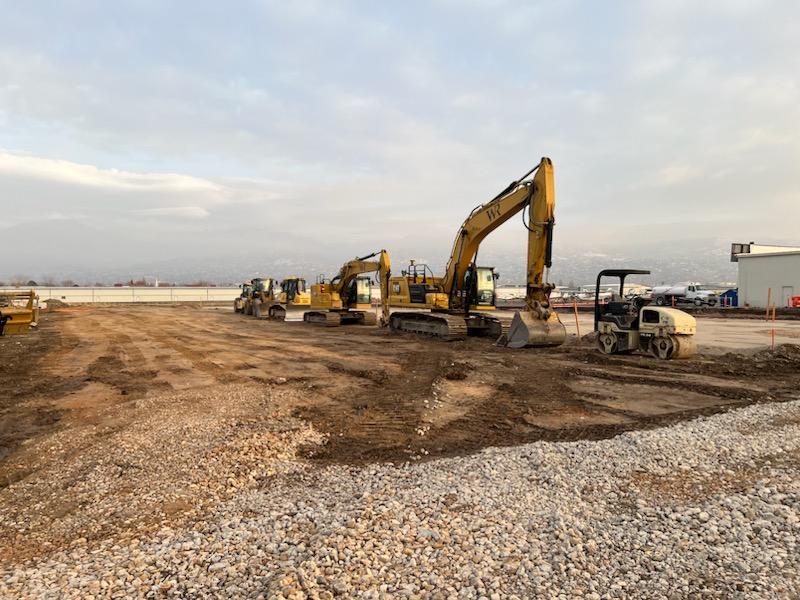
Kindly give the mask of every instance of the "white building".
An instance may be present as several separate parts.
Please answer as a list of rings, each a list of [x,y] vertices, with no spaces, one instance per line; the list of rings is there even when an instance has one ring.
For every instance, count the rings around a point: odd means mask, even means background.
[[[800,247],[761,245],[750,242],[750,244],[732,244],[731,260],[738,263],[738,305],[762,308],[774,305],[778,307],[797,306],[800,302]]]

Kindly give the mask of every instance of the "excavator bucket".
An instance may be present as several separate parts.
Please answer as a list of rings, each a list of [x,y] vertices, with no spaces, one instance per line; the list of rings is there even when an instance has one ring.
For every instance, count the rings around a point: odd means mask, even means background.
[[[563,344],[566,338],[566,330],[554,311],[546,320],[538,318],[533,312],[524,311],[515,313],[508,331],[498,340],[498,344],[511,348],[557,346]]]

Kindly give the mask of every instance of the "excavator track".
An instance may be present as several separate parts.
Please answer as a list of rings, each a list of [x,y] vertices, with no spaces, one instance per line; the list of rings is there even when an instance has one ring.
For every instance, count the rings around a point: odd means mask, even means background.
[[[499,316],[489,312],[470,312],[466,318],[469,336],[490,337],[496,339],[509,330],[508,329],[511,323],[511,317]]]
[[[311,311],[303,313],[303,321],[310,324],[321,325],[329,327],[338,327],[341,323],[341,318],[339,314],[340,313],[324,311]]]
[[[269,307],[269,319],[285,320],[286,316],[286,310],[283,306],[279,305],[273,305]]]
[[[303,318],[304,322],[331,327],[337,327],[341,325],[375,325],[377,322],[377,317],[374,312],[362,311],[309,311],[304,313]]]
[[[377,316],[375,312],[370,311],[360,312],[361,316],[361,320],[360,324],[367,326],[373,326],[377,324]]]
[[[467,322],[463,317],[451,315],[419,312],[397,312],[390,315],[389,322],[391,331],[405,333],[414,333],[434,337],[446,341],[464,340],[468,334]]]
[[[500,331],[496,336],[494,331],[489,334],[496,338],[503,334],[507,333],[514,317],[502,315],[492,315],[491,317],[492,321],[497,323]]]

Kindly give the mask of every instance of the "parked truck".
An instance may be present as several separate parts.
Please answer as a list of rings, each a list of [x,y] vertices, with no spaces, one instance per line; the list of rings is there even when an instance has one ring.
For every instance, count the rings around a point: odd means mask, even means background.
[[[698,284],[689,284],[686,285],[657,286],[653,288],[651,297],[654,304],[661,306],[669,306],[675,304],[693,304],[696,306],[715,306],[718,302],[718,297],[713,290],[709,290],[706,286]]]

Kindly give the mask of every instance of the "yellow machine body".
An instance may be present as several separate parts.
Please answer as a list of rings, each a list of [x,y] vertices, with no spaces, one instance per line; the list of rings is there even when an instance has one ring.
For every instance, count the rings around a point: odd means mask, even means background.
[[[25,291],[0,292],[0,335],[14,335],[27,333],[31,327],[35,327],[38,323],[39,317],[39,311],[38,298],[33,289]]]

